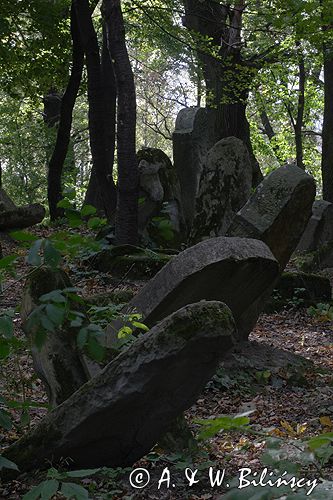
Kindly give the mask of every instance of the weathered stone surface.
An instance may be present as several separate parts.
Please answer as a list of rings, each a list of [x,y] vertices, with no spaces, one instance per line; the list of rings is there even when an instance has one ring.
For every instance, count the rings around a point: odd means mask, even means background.
[[[44,219],[45,215],[45,209],[42,205],[38,204],[26,205],[28,206],[16,207],[3,211],[0,211],[0,230],[2,231],[12,229],[20,229],[32,226],[39,223]]]
[[[198,193],[200,178],[208,150],[220,139],[215,127],[216,115],[216,111],[203,108],[194,107],[182,109],[177,116],[173,138],[173,152],[174,162],[180,183],[182,208],[187,228],[191,228],[195,212],[195,200]]]
[[[300,272],[284,272],[276,285],[272,295],[265,306],[265,312],[273,312],[281,310],[284,307],[293,307],[298,306],[302,307],[314,305],[320,302],[326,302],[332,300],[332,291],[329,279],[319,275]]]
[[[309,220],[316,191],[314,179],[299,168],[293,165],[287,165],[274,171],[266,177],[248,201],[235,217],[227,232],[227,236],[234,236],[260,239],[266,243],[280,264],[281,270],[285,267],[297,245]]]
[[[323,200],[317,200],[313,203],[312,210],[312,214],[296,250],[299,252],[311,252],[316,250],[330,242],[333,242],[333,204]]]
[[[89,375],[85,372],[76,344],[76,333],[67,328],[63,330],[59,328],[53,332],[48,334],[45,342],[40,350],[32,343],[32,353],[34,368],[37,374],[45,386],[49,401],[52,406],[56,406],[64,401],[89,379]],[[25,333],[32,338],[36,333],[35,329],[28,328],[28,321],[30,315],[39,304],[39,298],[43,295],[57,289],[63,289],[71,286],[70,280],[64,271],[58,270],[55,271],[47,267],[43,267],[34,271],[30,276],[26,283],[23,293],[21,309],[21,316]]]
[[[288,262],[298,243],[311,215],[311,211],[316,191],[314,179],[297,166],[287,165],[276,170],[266,177],[245,205],[237,214],[227,232],[227,236],[238,236],[246,238],[255,238],[266,243],[280,264],[280,272],[282,272]],[[247,338],[262,311],[276,284],[276,280],[272,280],[271,284],[253,303],[238,321],[239,332],[242,338]]]
[[[125,351],[116,358],[98,375],[83,386],[62,404],[50,412],[38,426],[8,449],[4,455],[18,465],[21,471],[48,466],[47,459],[55,464],[62,458],[71,458],[67,463],[73,468],[103,466],[129,466],[149,451],[167,430],[176,417],[193,403],[207,382],[213,375],[221,359],[229,352],[235,341],[235,325],[230,309],[223,303],[202,301],[185,307],[166,318],[146,334],[142,335]]]
[[[140,176],[139,215],[139,230],[143,236],[147,233],[148,237],[153,238],[150,229],[150,224],[153,217],[163,217],[170,221],[169,223],[172,231],[179,234],[183,223],[180,196],[180,186],[176,170],[167,155],[159,149],[151,148],[146,148],[141,150],[137,153]],[[169,218],[169,212],[171,212],[171,216]]]
[[[219,237],[204,241],[187,249],[176,256],[157,273],[134,298],[124,310],[124,312],[135,311],[141,313],[145,324],[151,326],[183,306],[202,300],[219,300],[225,302],[232,311],[237,325],[244,313],[251,305],[271,284],[278,277],[278,264],[269,249],[264,243],[252,239]],[[122,326],[121,322],[117,321],[107,328],[107,343],[111,348],[114,344],[116,331]]]
[[[190,236],[190,242],[196,242],[208,238],[224,235],[236,213],[244,206],[251,194],[252,180],[252,168],[247,148],[241,140],[234,137],[229,137],[217,142],[208,152],[201,176],[199,190],[196,202],[196,211]]]

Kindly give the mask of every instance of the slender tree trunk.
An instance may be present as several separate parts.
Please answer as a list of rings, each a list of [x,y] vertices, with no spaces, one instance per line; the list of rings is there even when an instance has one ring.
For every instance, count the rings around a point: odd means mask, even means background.
[[[97,36],[93,24],[88,0],[73,0],[77,17],[81,41],[86,57],[86,62],[88,78],[89,125],[90,144],[94,170],[97,178],[103,204],[103,208],[108,220],[112,219],[113,212],[112,208],[114,204],[113,191],[113,180],[109,170],[109,164],[106,151],[106,139],[104,118],[105,108],[102,75],[101,64]]]
[[[322,133],[322,167],[323,199],[330,202],[333,202],[333,44],[324,44],[324,97],[325,101],[324,108],[324,115]]]
[[[138,238],[138,193],[139,175],[137,166],[136,149],[136,100],[134,79],[128,55],[125,38],[125,32],[120,0],[103,0],[103,13],[107,27],[108,45],[111,57],[114,62],[118,101],[117,126],[118,189],[118,195],[116,217],[116,240],[118,244],[131,243],[136,243]]]
[[[305,167],[303,159],[303,137],[302,133],[304,116],[305,98],[306,70],[305,72],[304,56],[301,52],[299,55],[299,83],[298,98],[297,115],[294,128],[295,136],[296,154],[296,158],[297,166],[305,171]],[[300,52],[301,50],[300,42],[296,42],[296,47]]]
[[[48,176],[48,200],[51,220],[55,220],[59,217],[63,216],[63,210],[57,207],[57,203],[62,199],[62,189],[61,180],[64,163],[67,155],[70,139],[70,135],[72,123],[72,116],[75,103],[79,89],[82,75],[84,60],[84,55],[80,41],[77,21],[75,11],[72,4],[71,11],[71,33],[73,46],[72,51],[72,67],[70,76],[66,90],[61,100],[60,119],[55,147],[49,163]]]
[[[108,175],[112,180],[110,187],[112,191],[112,203],[111,210],[115,214],[117,199],[117,190],[112,177],[114,160],[116,127],[116,85],[113,65],[107,45],[107,37],[105,23],[103,25],[103,39],[101,65],[105,111],[104,113],[105,135],[105,144]],[[95,168],[93,168],[91,174],[84,203],[92,205],[99,211],[103,212],[103,202],[101,192],[99,187]]]

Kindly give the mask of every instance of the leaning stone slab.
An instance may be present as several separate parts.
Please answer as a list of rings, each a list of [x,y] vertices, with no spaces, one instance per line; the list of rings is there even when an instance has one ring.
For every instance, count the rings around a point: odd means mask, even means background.
[[[313,204],[311,217],[308,223],[296,250],[299,252],[312,252],[319,249],[322,246],[330,242],[333,242],[333,204],[323,200],[316,200]]]
[[[65,458],[70,468],[107,466],[114,467],[130,466],[147,453],[167,430],[176,417],[193,404],[207,382],[213,375],[220,361],[234,345],[236,328],[230,309],[223,303],[202,301],[185,307],[166,318],[147,333],[138,338],[130,347],[106,366],[102,372],[83,386],[62,404],[50,412],[36,428],[6,450],[4,456],[17,464],[21,471],[47,467],[50,460],[55,464]]]
[[[207,240],[187,249],[176,256],[168,263],[144,286],[123,311],[127,313],[134,311],[141,313],[143,322],[150,327],[185,305],[203,300],[219,300],[227,304],[231,309],[237,324],[244,313],[251,305],[275,280],[278,276],[278,264],[267,246],[262,242],[251,239],[219,237]],[[120,321],[115,321],[108,327],[106,342],[109,347],[113,347],[116,340],[116,333],[122,325]]]
[[[237,214],[227,232],[228,236],[234,237],[255,238],[266,243],[279,263],[281,272],[283,271],[298,243],[304,231],[310,217],[316,190],[314,179],[295,165],[287,165],[276,170],[266,177],[242,209]],[[268,288],[264,290],[238,320],[239,333],[242,338],[247,338],[275,287],[277,280],[273,280]]]
[[[228,137],[217,142],[209,151],[206,158],[200,180],[199,192],[196,201],[196,211],[190,236],[190,241],[194,243],[209,238],[224,235],[234,216],[245,204],[250,197],[252,185],[252,167],[247,148],[241,140],[235,137]]]
[[[207,152],[220,138],[216,129],[216,111],[205,108],[192,107],[180,110],[176,120],[175,129],[173,136],[173,154],[174,162],[180,183],[182,207],[186,225],[188,229],[191,227],[195,212],[195,202],[198,192],[200,179]]]
[[[227,236],[253,238],[264,241],[268,246],[280,264],[281,270],[285,267],[296,247],[304,231],[310,217],[316,192],[315,180],[295,165],[287,165],[274,171],[266,177],[245,205],[237,214],[227,232]]]

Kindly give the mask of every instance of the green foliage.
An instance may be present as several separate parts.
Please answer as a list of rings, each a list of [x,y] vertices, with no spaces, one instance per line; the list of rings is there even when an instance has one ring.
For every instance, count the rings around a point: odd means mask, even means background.
[[[315,318],[321,321],[332,321],[333,319],[333,306],[332,304],[324,303],[319,303],[315,306],[312,306],[307,309],[307,311],[310,316]]]

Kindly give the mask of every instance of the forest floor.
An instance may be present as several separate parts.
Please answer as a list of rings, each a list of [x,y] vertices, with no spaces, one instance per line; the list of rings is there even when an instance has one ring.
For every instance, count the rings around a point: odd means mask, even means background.
[[[232,359],[224,363],[198,400],[186,413],[186,419],[195,435],[200,427],[195,420],[216,418],[222,415],[234,415],[250,411],[250,427],[248,431],[222,431],[212,438],[200,444],[199,449],[192,458],[176,453],[167,454],[158,448],[130,469],[109,471],[76,481],[87,488],[91,499],[182,499],[205,500],[223,498],[228,490],[227,483],[230,478],[240,475],[239,469],[247,467],[259,473],[264,469],[263,456],[268,437],[272,436],[282,440],[279,452],[293,455],[292,449],[296,443],[324,432],[333,432],[333,322],[322,316],[311,317],[305,309],[291,306],[278,314],[262,315],[250,338],[250,342],[237,350]],[[34,374],[31,357],[27,350],[21,350],[1,365],[3,370],[0,380],[1,394],[9,399],[30,400],[45,405],[47,400],[41,381]],[[73,267],[67,269],[75,286],[79,287],[83,295],[90,295],[116,287],[120,280],[114,280],[112,276]],[[12,410],[15,426],[9,431],[3,431],[0,435],[0,447],[4,448],[17,439],[40,420],[47,410],[42,407],[36,407],[27,412]],[[31,474],[23,474],[16,480],[0,485],[0,499],[20,499],[35,485],[46,477],[44,471]],[[0,308],[18,307],[24,282],[17,278],[27,273],[27,266],[22,262],[17,275],[6,282],[0,303]],[[333,468],[329,463],[320,468],[318,461],[309,464],[302,472],[305,479],[322,478],[333,481]],[[134,469],[141,467],[150,473],[150,482],[143,489],[136,489],[130,486],[129,476]],[[215,471],[225,471],[226,479],[221,487],[212,488],[208,479],[209,467]],[[200,481],[189,488],[185,468],[198,469],[196,477]],[[8,241],[3,244],[3,255],[22,251]],[[15,314],[15,327],[18,338],[23,337],[19,313]],[[119,286],[139,289],[145,282],[127,281]],[[158,484],[166,467],[170,471],[171,482],[162,481],[160,490]],[[309,497],[316,500],[315,490]],[[53,498],[64,498],[59,494]],[[284,457],[280,454],[278,460]]]

